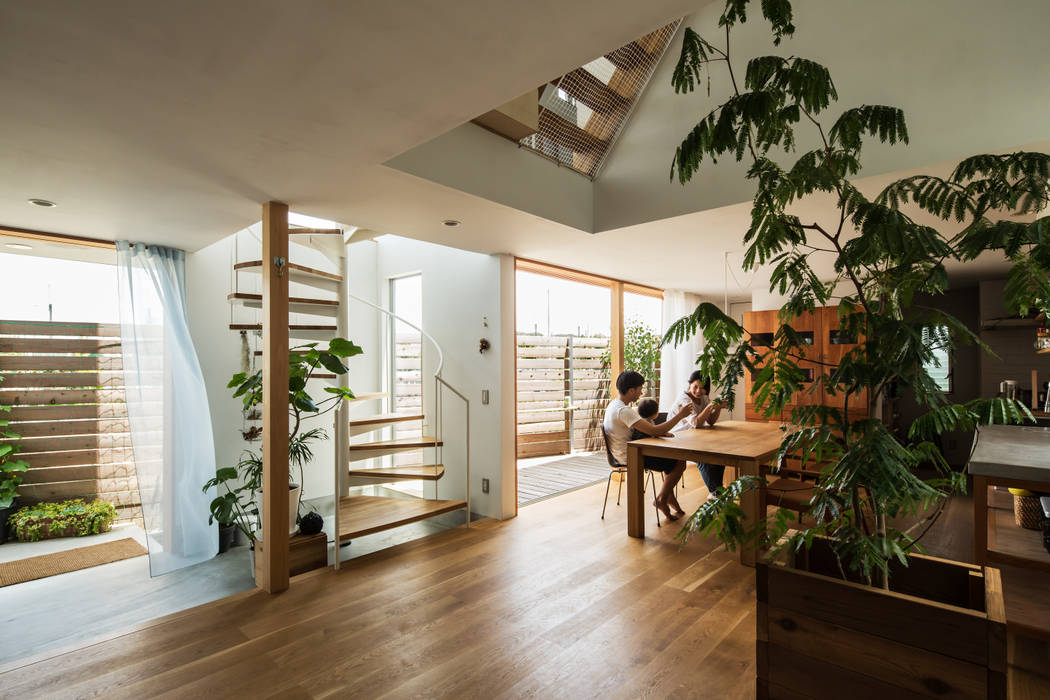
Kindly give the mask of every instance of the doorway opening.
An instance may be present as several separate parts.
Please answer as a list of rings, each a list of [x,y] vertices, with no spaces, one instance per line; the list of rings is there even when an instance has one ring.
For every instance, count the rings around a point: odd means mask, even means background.
[[[647,395],[659,396],[659,337],[662,292],[586,273],[520,259],[516,261],[516,310],[517,494],[519,507],[604,480],[610,475],[601,426],[615,376],[625,368],[641,371],[647,380]]]

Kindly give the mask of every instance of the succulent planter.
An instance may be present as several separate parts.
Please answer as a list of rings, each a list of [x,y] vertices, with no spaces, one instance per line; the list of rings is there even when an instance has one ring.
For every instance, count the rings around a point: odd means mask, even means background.
[[[10,526],[15,537],[24,542],[65,537],[93,535],[109,531],[117,514],[114,505],[103,501],[95,501],[87,504],[79,498],[69,501],[54,503],[44,503],[23,507],[10,516]]]
[[[843,579],[828,543],[816,541],[813,549],[792,561],[757,565],[758,634],[757,649],[757,697],[918,697],[923,696],[1006,698],[1006,639],[1002,589],[998,570],[919,555],[909,555],[910,565],[892,570],[890,591]]]

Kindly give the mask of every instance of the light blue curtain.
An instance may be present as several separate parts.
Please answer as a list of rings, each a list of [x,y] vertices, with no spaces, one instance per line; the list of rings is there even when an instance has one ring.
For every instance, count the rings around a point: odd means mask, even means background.
[[[210,497],[200,489],[215,472],[214,441],[204,380],[189,331],[186,312],[185,251],[119,240],[117,247],[122,352],[129,422],[152,577],[212,558],[218,552],[216,526],[208,524]]]

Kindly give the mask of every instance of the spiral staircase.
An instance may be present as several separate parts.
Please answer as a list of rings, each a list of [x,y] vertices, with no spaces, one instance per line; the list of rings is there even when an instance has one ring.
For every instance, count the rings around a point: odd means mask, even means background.
[[[463,509],[470,525],[469,487],[465,500],[438,499],[438,482],[447,474],[443,456],[442,395],[449,393],[465,402],[468,415],[463,453],[464,485],[469,485],[469,400],[442,378],[443,355],[440,347],[425,331],[387,309],[350,294],[347,283],[348,248],[354,237],[340,229],[289,227],[289,342],[292,347],[308,342],[325,342],[337,337],[353,338],[348,330],[349,304],[354,301],[418,330],[422,336],[433,343],[439,359],[434,377],[433,421],[421,411],[397,412],[389,390],[360,393],[333,412],[334,478],[333,531],[338,533],[338,543]],[[236,242],[233,251],[231,289],[227,299],[232,308],[229,330],[241,333],[248,346],[245,356],[252,369],[263,351],[251,348],[252,340],[261,339],[262,323],[245,321],[240,316],[262,313],[262,294],[240,291],[241,277],[262,274],[262,260],[239,261]],[[408,481],[431,483],[435,498],[361,494],[366,486],[382,487]],[[292,262],[296,245],[319,250],[336,269],[333,273]],[[314,373],[310,380],[346,388],[350,374]],[[390,438],[382,433],[419,423],[420,436]],[[399,465],[389,457],[410,452],[422,453],[421,465]],[[261,414],[247,417],[261,427]]]

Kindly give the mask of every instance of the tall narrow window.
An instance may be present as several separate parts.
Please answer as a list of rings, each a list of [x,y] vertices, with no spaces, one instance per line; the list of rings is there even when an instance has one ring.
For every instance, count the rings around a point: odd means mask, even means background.
[[[947,327],[941,326],[934,326],[923,330],[923,344],[932,351],[932,357],[923,367],[934,380],[941,391],[947,393],[952,392],[952,374],[950,344],[950,340]]]
[[[399,319],[390,324],[391,330],[391,385],[392,411],[398,413],[422,414],[422,336],[420,331]],[[398,317],[418,327],[422,328],[422,274],[415,274],[390,279],[391,310]],[[395,427],[395,437],[413,437],[421,434],[417,422],[411,422]]]

